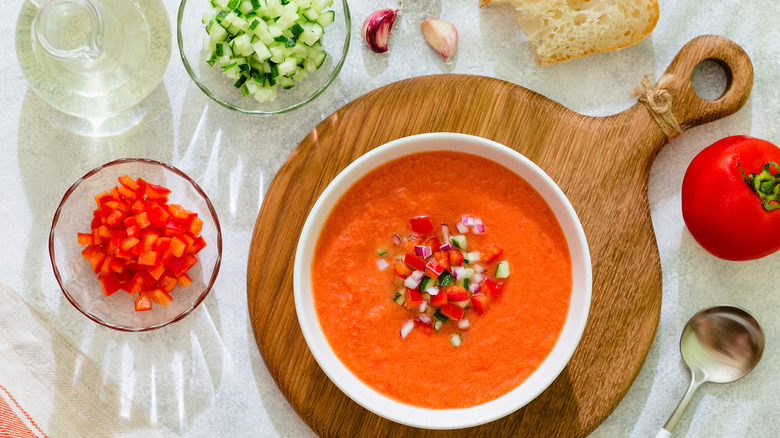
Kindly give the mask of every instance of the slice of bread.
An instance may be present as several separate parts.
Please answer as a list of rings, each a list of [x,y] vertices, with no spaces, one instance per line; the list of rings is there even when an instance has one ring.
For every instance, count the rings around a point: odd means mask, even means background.
[[[548,65],[595,53],[616,50],[639,42],[652,32],[658,20],[659,10],[657,0],[480,0],[480,8],[489,4],[509,4],[515,8],[521,29],[534,47],[537,64]]]

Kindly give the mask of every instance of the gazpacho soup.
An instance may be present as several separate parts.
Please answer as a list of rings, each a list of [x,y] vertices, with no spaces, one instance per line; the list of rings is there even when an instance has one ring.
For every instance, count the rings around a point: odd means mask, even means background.
[[[403,156],[375,168],[351,186],[333,207],[319,233],[311,267],[312,293],[319,322],[334,353],[353,374],[379,392],[402,403],[433,409],[466,408],[494,400],[518,386],[536,370],[552,350],[566,322],[573,282],[572,265],[566,238],[554,214],[540,194],[520,176],[494,161],[463,152],[431,151]]]

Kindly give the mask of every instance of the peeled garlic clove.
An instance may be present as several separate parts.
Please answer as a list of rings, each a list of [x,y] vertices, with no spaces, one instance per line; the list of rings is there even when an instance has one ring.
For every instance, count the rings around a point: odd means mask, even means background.
[[[399,10],[385,9],[381,9],[369,15],[364,22],[362,30],[362,36],[368,45],[374,52],[381,53],[387,52],[388,48],[388,41],[390,32]]]
[[[427,17],[422,23],[421,26],[424,37],[431,47],[443,56],[446,62],[455,52],[457,47],[458,37],[457,30],[453,24],[444,20],[431,17]]]

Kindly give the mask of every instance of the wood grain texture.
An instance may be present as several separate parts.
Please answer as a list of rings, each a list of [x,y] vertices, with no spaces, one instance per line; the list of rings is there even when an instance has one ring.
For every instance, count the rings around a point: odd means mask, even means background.
[[[251,244],[247,283],[250,319],[260,352],[274,380],[294,409],[319,435],[332,437],[425,436],[491,437],[500,436],[586,436],[612,412],[635,379],[653,342],[661,307],[661,267],[647,200],[647,182],[651,164],[667,139],[644,106],[639,103],[621,113],[606,117],[589,117],[571,111],[546,98],[517,85],[491,78],[461,75],[435,75],[404,80],[376,90],[353,101],[320,123],[291,154],[272,182],[258,216]],[[590,248],[593,265],[593,292],[590,316],[581,343],[559,378],[529,405],[502,419],[475,428],[452,431],[431,431],[402,426],[374,415],[347,398],[321,371],[308,349],[298,325],[294,305],[291,267],[300,231],[313,204],[330,181],[352,161],[373,148],[400,137],[438,131],[466,133],[494,140],[519,151],[545,170],[569,198],[581,220]],[[703,36],[688,42],[666,70],[677,78],[669,90],[674,98],[673,110],[683,129],[721,118],[738,110],[746,102],[752,86],[753,74],[750,58],[732,41],[716,36]],[[689,80],[695,65],[708,58],[722,63],[731,77],[725,94],[714,102],[701,99],[693,91]]]

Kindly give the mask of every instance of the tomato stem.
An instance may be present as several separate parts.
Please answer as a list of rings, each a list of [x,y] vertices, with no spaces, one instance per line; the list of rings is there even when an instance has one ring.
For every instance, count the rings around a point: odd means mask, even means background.
[[[746,175],[740,164],[738,164],[744,180],[748,185],[759,197],[765,210],[772,210],[780,208],[780,194],[777,189],[780,185],[780,169],[777,163],[773,162],[768,162],[763,167],[760,173],[757,174],[753,173]],[[774,168],[776,173],[772,173],[771,168]]]

